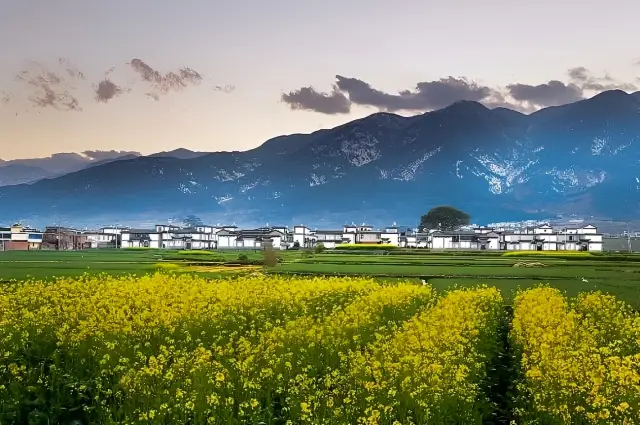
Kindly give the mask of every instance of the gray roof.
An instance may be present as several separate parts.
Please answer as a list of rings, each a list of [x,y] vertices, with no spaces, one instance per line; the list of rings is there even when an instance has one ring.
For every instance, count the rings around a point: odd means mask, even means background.
[[[154,229],[128,229],[126,233],[145,234],[152,234],[159,233]]]
[[[343,230],[315,230],[314,233],[317,234],[337,234],[341,235],[344,233]]]

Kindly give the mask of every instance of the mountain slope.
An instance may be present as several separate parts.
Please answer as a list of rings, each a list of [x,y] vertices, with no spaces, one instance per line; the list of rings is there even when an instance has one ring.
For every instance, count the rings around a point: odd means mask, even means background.
[[[165,151],[149,155],[149,157],[165,157],[181,159],[193,159],[199,157],[210,154],[207,152],[199,152],[191,151],[187,149],[179,148],[181,149],[176,149],[165,153]]]
[[[0,164],[0,186],[23,184],[24,183],[31,183],[47,177],[53,176],[54,174],[41,168],[17,163],[11,163],[8,161]],[[7,163],[9,165],[3,165]]]
[[[91,220],[98,216],[123,221],[135,216],[157,221],[174,214],[195,214],[218,221],[273,223],[310,222],[335,226],[343,221],[400,222],[411,223],[432,206],[450,203],[468,211],[476,222],[502,221],[551,216],[558,214],[597,215],[604,218],[625,219],[640,212],[640,97],[612,90],[594,98],[525,115],[501,108],[490,110],[477,102],[458,102],[446,108],[409,118],[381,112],[332,129],[275,138],[250,151],[214,153],[188,159],[152,156],[113,162],[34,184],[0,188],[0,198],[21,200],[11,211],[0,210],[0,222],[41,215],[64,217],[72,221]]]

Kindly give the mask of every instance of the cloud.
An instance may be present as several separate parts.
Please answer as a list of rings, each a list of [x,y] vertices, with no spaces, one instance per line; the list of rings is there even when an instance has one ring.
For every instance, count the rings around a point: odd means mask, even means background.
[[[304,87],[297,90],[282,94],[281,97],[282,102],[287,103],[292,110],[308,110],[330,115],[337,114],[345,114],[350,112],[351,106],[350,101],[335,85],[331,93],[322,93],[317,91],[312,87]]]
[[[519,84],[521,83],[507,85],[507,89],[511,97],[518,102],[523,102],[534,105],[538,107],[542,107],[555,106],[573,102],[583,99],[583,90],[576,85],[571,83],[567,84],[557,80],[553,80],[546,83],[537,85]]]
[[[146,94],[158,101],[161,96],[173,91],[180,91],[191,85],[199,85],[203,78],[201,74],[190,68],[184,67],[175,72],[170,72],[164,75],[150,66],[142,60],[135,58],[128,65],[141,77],[143,81],[150,84],[153,90]]]
[[[89,150],[81,152],[83,155],[94,161],[98,161],[116,158],[128,155],[133,155],[140,156],[141,154],[136,151],[128,151],[106,150]]]
[[[576,67],[567,71],[568,81],[556,79],[540,84],[511,83],[504,87],[492,87],[480,84],[464,77],[447,77],[432,81],[418,82],[413,89],[390,93],[378,89],[361,79],[336,75],[336,81],[330,93],[316,91],[313,87],[304,87],[282,95],[281,100],[289,105],[291,109],[307,110],[330,115],[350,112],[352,105],[373,107],[379,110],[392,112],[403,111],[429,111],[443,108],[461,100],[481,102],[489,108],[503,107],[527,113],[546,107],[569,103],[584,99],[586,93],[618,89],[630,92],[638,90],[637,84],[620,81],[607,74],[601,77],[595,76],[585,67]]]
[[[571,82],[578,86],[583,90],[599,92],[609,90],[614,90],[633,91],[639,89],[635,84],[619,81],[609,75],[598,77],[593,76],[589,70],[584,67],[576,67],[569,70],[568,72]]]
[[[12,101],[13,97],[14,96],[10,93],[3,91],[0,90],[0,104],[7,104]]]
[[[237,88],[233,85],[227,85],[223,86],[217,85],[213,87],[215,91],[219,91],[224,93],[227,94],[232,93]]]
[[[59,58],[58,62],[61,66],[65,67],[65,70],[69,77],[76,79],[82,80],[86,80],[84,73],[80,71],[77,67],[73,65],[65,58]]]
[[[105,80],[101,81],[98,85],[95,90],[95,96],[96,101],[106,103],[115,97],[123,93],[125,90],[115,84],[107,78]]]
[[[342,91],[348,93],[351,102],[360,105],[377,107],[382,110],[390,111],[409,110],[430,110],[445,107],[459,100],[480,101],[492,96],[492,90],[488,87],[479,85],[464,78],[449,77],[434,81],[417,83],[415,89],[402,91],[397,94],[391,94],[372,88],[370,84],[356,78],[348,78],[337,75],[337,87]]]
[[[28,68],[22,71],[16,75],[16,80],[25,83],[31,91],[31,93],[28,98],[32,105],[36,107],[51,107],[58,110],[69,111],[80,111],[82,110],[77,99],[70,91],[76,88],[71,86],[63,77],[52,71],[50,71],[42,65],[36,62],[31,62]]]

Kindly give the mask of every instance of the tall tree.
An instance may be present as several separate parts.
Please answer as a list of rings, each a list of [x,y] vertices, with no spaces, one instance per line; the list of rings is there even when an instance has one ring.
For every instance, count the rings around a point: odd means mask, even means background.
[[[440,206],[433,208],[426,214],[421,217],[419,228],[435,229],[446,231],[456,230],[470,223],[470,215],[451,206]]]

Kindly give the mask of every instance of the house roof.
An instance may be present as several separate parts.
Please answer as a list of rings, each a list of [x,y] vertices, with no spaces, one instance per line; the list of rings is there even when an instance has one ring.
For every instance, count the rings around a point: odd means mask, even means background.
[[[341,230],[317,230],[313,232],[317,235],[318,234],[331,234],[342,235],[344,232]]]
[[[128,229],[126,233],[137,234],[152,234],[159,233],[154,229]]]
[[[256,237],[261,237],[270,236],[268,237],[277,236],[282,236],[282,233],[276,230],[262,230],[257,229],[253,230],[241,230],[236,233],[241,237],[249,238]]]

